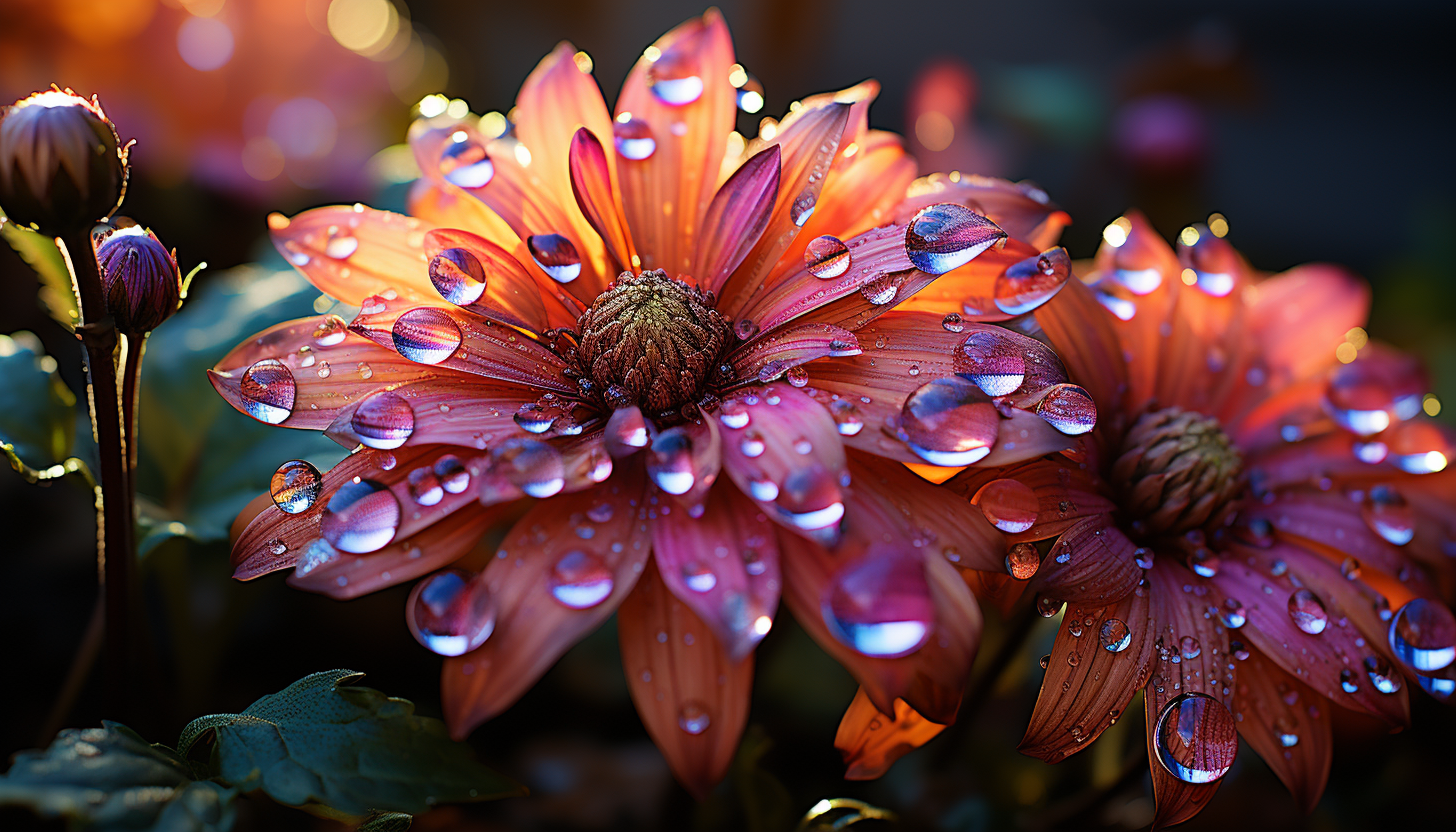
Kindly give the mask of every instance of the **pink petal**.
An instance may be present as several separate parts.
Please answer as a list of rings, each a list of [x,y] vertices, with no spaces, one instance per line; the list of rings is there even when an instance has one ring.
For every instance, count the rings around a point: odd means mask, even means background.
[[[364,207],[339,205],[313,209],[288,219],[277,213],[269,216],[269,229],[275,248],[321,291],[348,304],[357,306],[367,297],[392,289],[405,299],[430,302],[438,297],[428,277],[423,247],[424,235],[433,227],[420,219]]]
[[[962,569],[1002,572],[1008,545],[1007,537],[991,525],[983,515],[948,489],[933,486],[898,463],[856,451],[852,453],[850,465],[854,513],[846,518],[846,535],[873,539],[899,539],[927,549]]]
[[[1312,812],[1325,788],[1333,756],[1330,704],[1297,678],[1285,672],[1256,650],[1247,650],[1248,656],[1239,663],[1233,709],[1239,720],[1239,735],[1269,766],[1292,793],[1304,813]]]
[[[623,663],[633,701],[655,743],[663,753],[678,780],[701,799],[725,776],[736,750],[748,717],[753,671],[753,662],[731,657],[700,618],[670,593],[657,569],[649,564],[640,581],[618,610],[617,624]]]
[[[747,381],[769,382],[780,378],[790,369],[822,357],[854,355],[861,351],[854,333],[826,324],[789,324],[753,339],[739,346],[728,354],[725,360],[732,368],[734,378]]]
[[[716,293],[722,290],[725,282],[758,242],[769,222],[780,187],[780,148],[775,144],[751,156],[720,187],[707,208],[697,237],[695,258],[691,273],[701,286]]]
[[[778,544],[775,531],[768,517],[732,486],[726,484],[712,490],[702,515],[695,517],[679,507],[662,506],[653,525],[654,559],[669,590],[706,622],[734,662],[746,657],[769,630],[778,604],[780,588]]]
[[[635,269],[635,264],[638,260],[624,216],[621,195],[612,177],[613,167],[598,137],[585,127],[580,127],[573,137],[569,155],[571,183],[577,204],[594,229],[602,238],[619,271]]]
[[[590,491],[539,501],[510,531],[481,576],[497,604],[496,630],[478,650],[445,661],[442,679],[443,706],[453,735],[459,739],[515,702],[567,649],[609,617],[635,585],[651,551],[639,478],[621,477]],[[578,535],[578,529],[593,529],[590,536]]]
[[[1041,564],[1032,585],[1033,590],[1048,598],[1091,606],[1106,606],[1134,591],[1143,577],[1143,570],[1137,565],[1136,545],[1125,536],[1108,515],[1096,515],[1082,520],[1063,533]]]

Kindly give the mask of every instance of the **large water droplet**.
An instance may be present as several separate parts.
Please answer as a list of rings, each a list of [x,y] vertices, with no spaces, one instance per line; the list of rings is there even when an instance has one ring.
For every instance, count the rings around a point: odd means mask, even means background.
[[[492,597],[479,577],[458,569],[448,569],[436,573],[419,582],[412,591],[406,607],[407,622],[412,633],[423,646],[442,656],[458,656],[476,649],[488,639],[496,624],[496,608]]]
[[[695,592],[704,593],[712,590],[717,584],[716,575],[708,568],[699,562],[690,562],[683,565],[682,570],[683,581],[688,588]]]
[[[775,505],[782,517],[795,527],[808,532],[832,530],[837,532],[838,526],[844,515],[844,508],[836,477],[819,465],[811,465],[795,470],[786,475],[777,496]]]
[[[1028,580],[1034,576],[1039,568],[1041,558],[1039,550],[1032,544],[1023,542],[1012,545],[1009,549],[1005,559],[1005,566],[1007,573],[1017,580]]]
[[[955,356],[955,365],[957,372],[977,385],[989,396],[995,397],[1009,395],[1021,387],[1025,380],[1026,364],[1024,356],[1015,346],[1011,339],[991,330],[979,330],[968,335]]]
[[[1325,388],[1324,407],[1331,417],[1344,428],[1360,435],[1379,433],[1397,422],[1412,418],[1421,412],[1423,395],[1427,388],[1426,376],[1419,361],[1412,356],[1372,344],[1361,350],[1358,359],[1349,363],[1340,365],[1331,371]]]
[[[462,344],[462,334],[459,326],[449,314],[440,309],[428,307],[418,307],[405,312],[397,318],[392,329],[393,343],[396,351],[409,360],[424,364],[437,365],[451,356]]]
[[[1363,661],[1363,666],[1372,685],[1377,691],[1383,694],[1392,694],[1398,692],[1401,688],[1401,679],[1399,674],[1395,672],[1390,664],[1384,657],[1377,655],[1369,655]]]
[[[1288,601],[1288,610],[1292,620],[1299,629],[1308,634],[1316,635],[1324,631],[1329,621],[1328,614],[1320,598],[1308,589],[1301,588],[1291,594]]]
[[[923,563],[917,552],[883,548],[841,568],[828,583],[822,603],[823,618],[833,635],[845,644],[868,656],[886,658],[906,655],[920,648],[928,638],[935,616]]]
[[[682,106],[698,101],[704,90],[704,81],[697,73],[697,56],[684,44],[680,44],[662,53],[646,72],[646,80],[654,96],[663,103],[674,106]]]
[[[1415,524],[1415,513],[1401,494],[1389,485],[1380,484],[1369,488],[1361,509],[1362,516],[1369,527],[1392,545],[1402,546],[1410,542],[1414,534]]]
[[[1120,653],[1127,649],[1131,641],[1131,631],[1127,624],[1119,619],[1109,618],[1102,623],[1099,634],[1099,640],[1103,648],[1109,652]]]
[[[691,490],[696,481],[694,467],[691,438],[682,427],[675,427],[659,433],[652,442],[647,462],[648,473],[659,488],[670,494],[681,495]]]
[[[322,484],[322,476],[317,468],[309,462],[301,460],[291,460],[282,464],[273,474],[270,484],[270,491],[274,504],[281,510],[289,514],[296,514],[306,511],[314,505],[319,495]]]
[[[1016,480],[1002,478],[988,483],[976,492],[971,501],[980,507],[987,520],[1003,532],[1015,534],[1027,531],[1034,525],[1039,513],[1039,502],[1035,493],[1030,487]]]
[[[1020,315],[1033,311],[1054,296],[1065,284],[1071,272],[1071,262],[1065,248],[1057,247],[1014,264],[996,279],[993,290],[993,300],[998,309],[1007,314]]]
[[[397,499],[387,486],[373,480],[361,479],[347,482],[332,495],[322,515],[320,529],[321,536],[337,549],[354,554],[365,554],[379,550],[393,540],[400,524],[401,508]]]
[[[683,731],[692,735],[702,734],[710,725],[710,716],[707,709],[702,703],[695,701],[688,701],[681,706],[678,712],[678,724]]]
[[[559,283],[565,284],[573,281],[579,277],[582,267],[581,259],[575,246],[568,238],[559,234],[544,234],[527,237],[528,249],[534,261],[546,274]]]
[[[276,359],[265,359],[255,363],[246,370],[241,380],[240,392],[244,408],[249,415],[258,420],[270,424],[279,424],[291,415],[296,395],[296,385],[293,375],[287,366]]]
[[[807,269],[814,276],[821,279],[830,279],[838,277],[845,273],[851,265],[851,256],[848,247],[837,237],[826,235],[811,240],[806,247],[804,257]]]
[[[492,471],[502,474],[510,482],[530,496],[540,498],[550,497],[561,491],[565,484],[565,468],[560,453],[549,445],[529,438],[511,437],[491,451]]]
[[[415,424],[414,413],[408,402],[399,395],[390,391],[381,391],[373,394],[359,404],[351,419],[352,428],[362,444],[372,448],[390,450],[402,446],[412,435]]]
[[[1247,621],[1246,608],[1238,600],[1228,597],[1219,612],[1220,618],[1225,627],[1232,629],[1237,629],[1243,626]]]
[[[463,248],[449,248],[441,251],[431,260],[428,271],[432,284],[444,299],[454,304],[463,306],[471,304],[480,299],[487,287],[487,277],[483,264],[472,252]]]
[[[485,149],[483,144],[460,131],[455,134],[454,139],[441,152],[440,167],[441,173],[447,181],[461,188],[474,189],[482,188],[490,182],[494,173],[494,166]]]
[[[907,226],[905,244],[907,256],[915,267],[928,274],[937,275],[943,274],[965,264],[990,247],[1005,239],[1007,234],[987,218],[963,206],[950,203],[930,205],[916,213]]]
[[[984,393],[974,384],[957,378],[936,380],[919,388],[906,401],[901,414],[900,437],[912,451],[931,464],[946,466],[970,465],[988,455],[997,437],[1000,415]]]
[[[549,578],[550,590],[554,598],[563,605],[573,609],[588,609],[601,603],[613,592],[614,582],[612,572],[598,556],[584,551],[576,550],[565,553],[553,566]]]
[[[1388,633],[1390,646],[1398,659],[1418,672],[1429,673],[1451,666],[1456,657],[1456,619],[1448,608],[1436,601],[1418,597],[1404,604],[1391,620]]]
[[[348,234],[335,233],[330,235],[325,245],[325,255],[333,259],[343,260],[352,256],[358,250],[359,242],[357,238]]]
[[[1158,718],[1155,730],[1155,744],[1159,761],[1168,772],[1188,783],[1210,783],[1222,777],[1232,765],[1238,748],[1236,721],[1226,707],[1213,697],[1197,692],[1179,694],[1166,704]]]
[[[656,148],[656,144],[650,125],[643,119],[628,117],[624,120],[620,115],[613,125],[614,141],[617,152],[626,159],[636,161],[644,160],[652,156]]]
[[[1057,430],[1068,435],[1079,435],[1091,431],[1096,425],[1097,413],[1095,404],[1086,390],[1075,384],[1063,383],[1051,386],[1050,391],[1036,404],[1036,412]]]

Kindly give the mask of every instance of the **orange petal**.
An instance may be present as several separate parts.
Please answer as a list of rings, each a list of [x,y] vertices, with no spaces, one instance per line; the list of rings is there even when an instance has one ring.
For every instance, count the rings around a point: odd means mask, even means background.
[[[616,105],[617,121],[643,121],[650,129],[656,146],[651,156],[641,161],[621,160],[619,167],[625,213],[645,269],[663,268],[670,274],[687,273],[693,261],[692,236],[696,233],[715,186],[736,116],[736,91],[728,80],[734,59],[731,40],[721,14],[712,9],[701,18],[689,20],[661,37],[648,53],[658,57],[639,59],[625,82]],[[697,78],[702,90],[695,100],[673,105],[653,91],[653,82],[665,80],[691,83],[690,78]]]
[[[1255,285],[1247,315],[1254,342],[1267,363],[1271,381],[1286,382],[1300,379],[1331,365],[1333,351],[1350,328],[1364,324],[1369,311],[1370,291],[1368,284],[1339,267],[1321,264],[1298,266]]]
[[[1147,594],[1130,593],[1111,606],[1097,608],[1069,603],[1055,641],[1032,716],[1018,750],[1053,764],[1082,750],[1119,719],[1135,694],[1147,681],[1154,652],[1154,635],[1149,624]]]
[[[895,761],[938,735],[946,726],[927,720],[901,699],[894,700],[894,717],[888,717],[877,709],[861,687],[843,716],[835,738],[835,747],[841,752],[847,767],[845,778],[849,780],[871,780],[882,776]]]
[[[1087,389],[1103,414],[1117,413],[1127,389],[1127,374],[1126,361],[1106,310],[1097,302],[1092,291],[1081,281],[1073,277],[1056,296],[1035,311],[1035,318],[1064,363],[1072,380]]]
[[[655,565],[649,564],[634,589],[618,610],[617,623],[623,663],[633,701],[652,738],[667,759],[677,779],[700,800],[723,778],[736,750],[748,717],[753,671],[752,660],[731,660],[709,627],[667,588]]]
[[[643,508],[641,478],[624,474],[590,491],[540,501],[513,527],[481,576],[497,604],[497,621],[491,637],[474,652],[445,660],[442,679],[442,703],[453,736],[460,738],[516,701],[567,649],[609,617],[635,585],[651,550],[646,524],[639,515]],[[594,534],[582,538],[576,530],[589,519]]]
[[[1124,401],[1142,403],[1153,396],[1164,335],[1164,324],[1171,326],[1170,315],[1173,296],[1169,283],[1178,281],[1181,270],[1173,251],[1140,212],[1130,211],[1122,219],[1126,220],[1125,238],[1119,246],[1105,241],[1096,257],[1096,271],[1088,276],[1100,302],[1117,306],[1121,313],[1105,312],[1121,344],[1123,355],[1129,356],[1127,369],[1128,393]]]
[[[1330,703],[1296,678],[1280,669],[1256,650],[1251,650],[1238,666],[1236,691],[1233,702],[1240,735],[1265,761],[1290,790],[1299,806],[1307,813],[1313,810],[1324,790],[1330,770],[1333,755],[1331,729]]]
[[[1097,485],[1088,470],[1063,464],[1055,459],[1038,459],[1007,467],[969,467],[946,482],[945,487],[969,500],[988,483],[998,479],[1010,479],[1030,487],[1037,497],[1038,513],[1032,526],[1023,532],[1006,534],[1010,542],[1035,541],[1057,536],[1084,518],[1101,514],[1111,514],[1116,505],[1098,492]]]
[[[776,270],[802,260],[808,242],[824,234],[847,239],[886,222],[895,206],[903,197],[916,172],[915,160],[905,150],[897,134],[874,130],[857,139],[842,141],[840,153],[819,197],[815,211],[783,254]]]
[[[343,205],[308,210],[290,219],[276,213],[269,217],[270,234],[277,249],[321,291],[350,305],[359,305],[368,297],[392,289],[404,300],[433,301],[439,297],[429,279],[423,245],[425,233],[434,227],[417,218],[364,207]]]

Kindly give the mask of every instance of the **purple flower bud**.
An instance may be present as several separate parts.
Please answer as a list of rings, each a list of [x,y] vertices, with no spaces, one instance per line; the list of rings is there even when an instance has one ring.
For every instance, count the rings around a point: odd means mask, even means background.
[[[169,252],[150,231],[136,225],[112,231],[98,243],[96,254],[100,267],[108,309],[119,331],[128,334],[146,333],[158,326],[176,311],[180,302],[182,280],[174,252]]]
[[[97,103],[56,88],[30,96],[0,110],[0,205],[11,221],[52,237],[82,230],[109,216],[117,207],[124,193],[127,174],[127,151]]]

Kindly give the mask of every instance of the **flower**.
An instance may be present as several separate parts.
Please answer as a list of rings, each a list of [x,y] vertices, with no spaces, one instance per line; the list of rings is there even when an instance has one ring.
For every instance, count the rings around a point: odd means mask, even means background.
[[[271,505],[240,533],[233,551],[240,579],[292,566],[291,584],[344,599],[420,576],[405,616],[419,641],[447,658],[443,683],[446,717],[458,736],[511,705],[568,647],[615,612],[631,693],[649,730],[683,782],[699,794],[722,777],[746,720],[754,647],[772,627],[781,591],[803,625],[859,678],[873,704],[890,714],[902,698],[930,718],[950,721],[979,638],[980,617],[969,589],[942,552],[997,559],[1006,543],[992,526],[953,517],[959,502],[894,461],[1022,460],[1066,445],[1067,437],[1035,414],[1007,403],[1003,411],[954,375],[965,326],[959,317],[889,311],[937,277],[1029,308],[1054,293],[1067,271],[1035,265],[1066,220],[1038,190],[987,179],[913,181],[914,166],[894,136],[866,128],[873,83],[806,99],[752,142],[733,132],[735,81],[746,82],[719,14],[713,11],[666,34],[633,68],[611,116],[590,76],[587,56],[562,43],[526,80],[506,134],[484,117],[432,114],[410,130],[423,176],[412,192],[410,218],[350,205],[270,219],[277,247],[323,291],[360,309],[351,324],[333,315],[281,324],[239,346],[217,366],[212,383],[237,408],[265,422],[323,431],[357,451],[325,475],[297,460],[278,469]],[[508,517],[515,521],[492,558],[470,555],[486,528]]]
[[[1035,312],[1024,328],[1052,345],[1099,405],[1099,423],[1073,451],[996,469],[968,469],[947,482],[1013,541],[1002,576],[988,577],[992,597],[1034,596],[1042,615],[1053,616],[1066,604],[1022,751],[1053,763],[1081,750],[1124,714],[1130,699],[1142,688],[1158,827],[1188,819],[1207,804],[1234,758],[1241,735],[1309,810],[1322,794],[1331,759],[1331,712],[1336,706],[1368,714],[1396,728],[1408,724],[1407,679],[1445,700],[1453,693],[1456,623],[1440,598],[1451,587],[1456,474],[1445,470],[1453,437],[1420,415],[1428,383],[1416,361],[1371,341],[1362,328],[1370,298],[1364,283],[1331,265],[1308,265],[1264,279],[1223,238],[1227,224],[1220,215],[1180,233],[1176,253],[1135,213],[1108,225],[1092,271]]]
[[[136,334],[150,332],[177,311],[181,300],[182,278],[175,257],[175,251],[169,252],[151,231],[137,224],[110,230],[97,245],[95,254],[99,263],[108,309],[122,334]]]
[[[54,88],[29,96],[0,111],[0,203],[12,221],[51,237],[86,228],[109,216],[121,202],[127,175],[127,152],[97,101],[84,99],[71,91]]]

